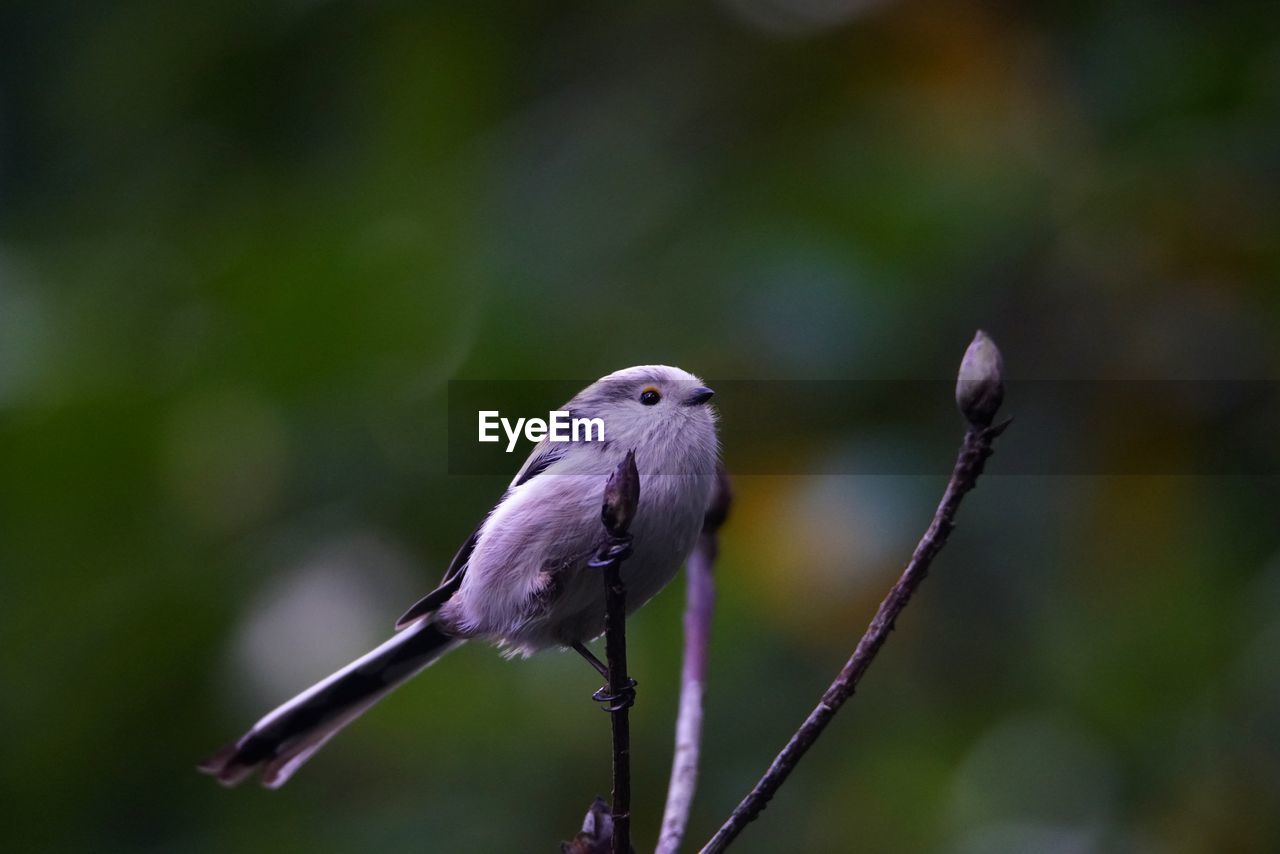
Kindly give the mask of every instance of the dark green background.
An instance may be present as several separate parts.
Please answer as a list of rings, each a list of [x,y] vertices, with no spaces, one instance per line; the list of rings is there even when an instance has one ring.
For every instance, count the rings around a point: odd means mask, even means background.
[[[992,332],[1016,380],[1274,380],[1280,373],[1280,37],[1272,4],[906,2],[727,0],[717,3],[9,2],[0,7],[0,718],[4,733],[0,838],[13,851],[551,851],[574,831],[593,795],[608,790],[607,720],[587,699],[599,680],[571,655],[508,663],[478,645],[450,657],[337,739],[283,791],[221,790],[192,765],[280,700],[379,641],[403,608],[428,588],[507,478],[447,474],[447,381],[590,378],[635,363],[666,362],[721,380],[943,380],[942,392],[886,421],[851,400],[844,434],[779,441],[723,421],[726,446],[787,471],[893,470],[944,471],[962,427],[944,390],[975,327]],[[852,703],[740,846],[745,851],[1158,852],[1273,851],[1280,847],[1280,591],[1275,435],[1211,392],[1175,411],[1122,402],[1014,425],[1048,459],[1086,447],[1098,467],[1085,477],[993,471],[964,508],[956,536]],[[721,562],[703,774],[691,836],[705,840],[802,718],[846,655],[928,519],[941,476],[742,476]],[[680,639],[681,581],[632,621],[637,834],[643,850],[654,841],[669,764]],[[1254,447],[1255,475],[1114,476],[1243,441]],[[1186,417],[1214,428],[1153,441],[1152,425]],[[723,405],[769,410],[769,395]]]

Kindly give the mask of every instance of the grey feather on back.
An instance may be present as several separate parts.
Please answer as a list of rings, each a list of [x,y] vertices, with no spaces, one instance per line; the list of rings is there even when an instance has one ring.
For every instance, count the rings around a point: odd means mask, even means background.
[[[534,450],[512,483],[511,488],[518,487],[540,474],[564,456],[565,450],[564,446],[555,446],[544,440]]]

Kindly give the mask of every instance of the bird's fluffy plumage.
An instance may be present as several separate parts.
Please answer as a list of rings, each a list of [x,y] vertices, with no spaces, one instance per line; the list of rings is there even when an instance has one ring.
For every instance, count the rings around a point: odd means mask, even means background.
[[[610,374],[580,392],[564,407],[576,418],[602,418],[606,428],[603,442],[539,443],[497,504],[454,559],[440,587],[411,608],[398,624],[403,630],[374,651],[271,712],[242,737],[200,767],[226,784],[238,783],[262,765],[266,784],[279,786],[330,737],[396,687],[465,639],[486,639],[513,654],[528,655],[551,646],[569,646],[599,637],[604,627],[603,584],[586,564],[603,535],[600,512],[605,479],[632,449],[641,477],[640,502],[632,528],[633,552],[623,566],[629,612],[641,606],[669,582],[694,545],[712,489],[718,457],[714,412],[704,404],[710,393],[696,376],[674,367],[653,365],[630,368]]]

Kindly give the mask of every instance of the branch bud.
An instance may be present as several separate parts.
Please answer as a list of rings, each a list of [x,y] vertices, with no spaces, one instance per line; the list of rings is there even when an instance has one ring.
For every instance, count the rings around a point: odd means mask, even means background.
[[[602,521],[607,531],[614,536],[621,536],[626,534],[635,515],[639,499],[640,481],[633,450],[628,452],[624,459],[610,476],[605,488],[602,512]]]
[[[610,807],[602,798],[597,797],[586,815],[581,831],[570,841],[561,843],[561,854],[610,854],[612,849],[613,821]]]
[[[956,398],[960,411],[973,427],[981,429],[990,426],[1002,403],[1004,394],[1002,357],[996,345],[983,331],[979,330],[965,353],[959,370],[956,389]]]

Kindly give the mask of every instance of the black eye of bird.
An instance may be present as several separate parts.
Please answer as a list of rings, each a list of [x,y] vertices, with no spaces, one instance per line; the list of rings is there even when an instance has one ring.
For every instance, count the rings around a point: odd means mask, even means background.
[[[657,404],[661,400],[661,396],[658,390],[653,387],[647,387],[642,392],[639,399],[643,405],[650,406]]]

